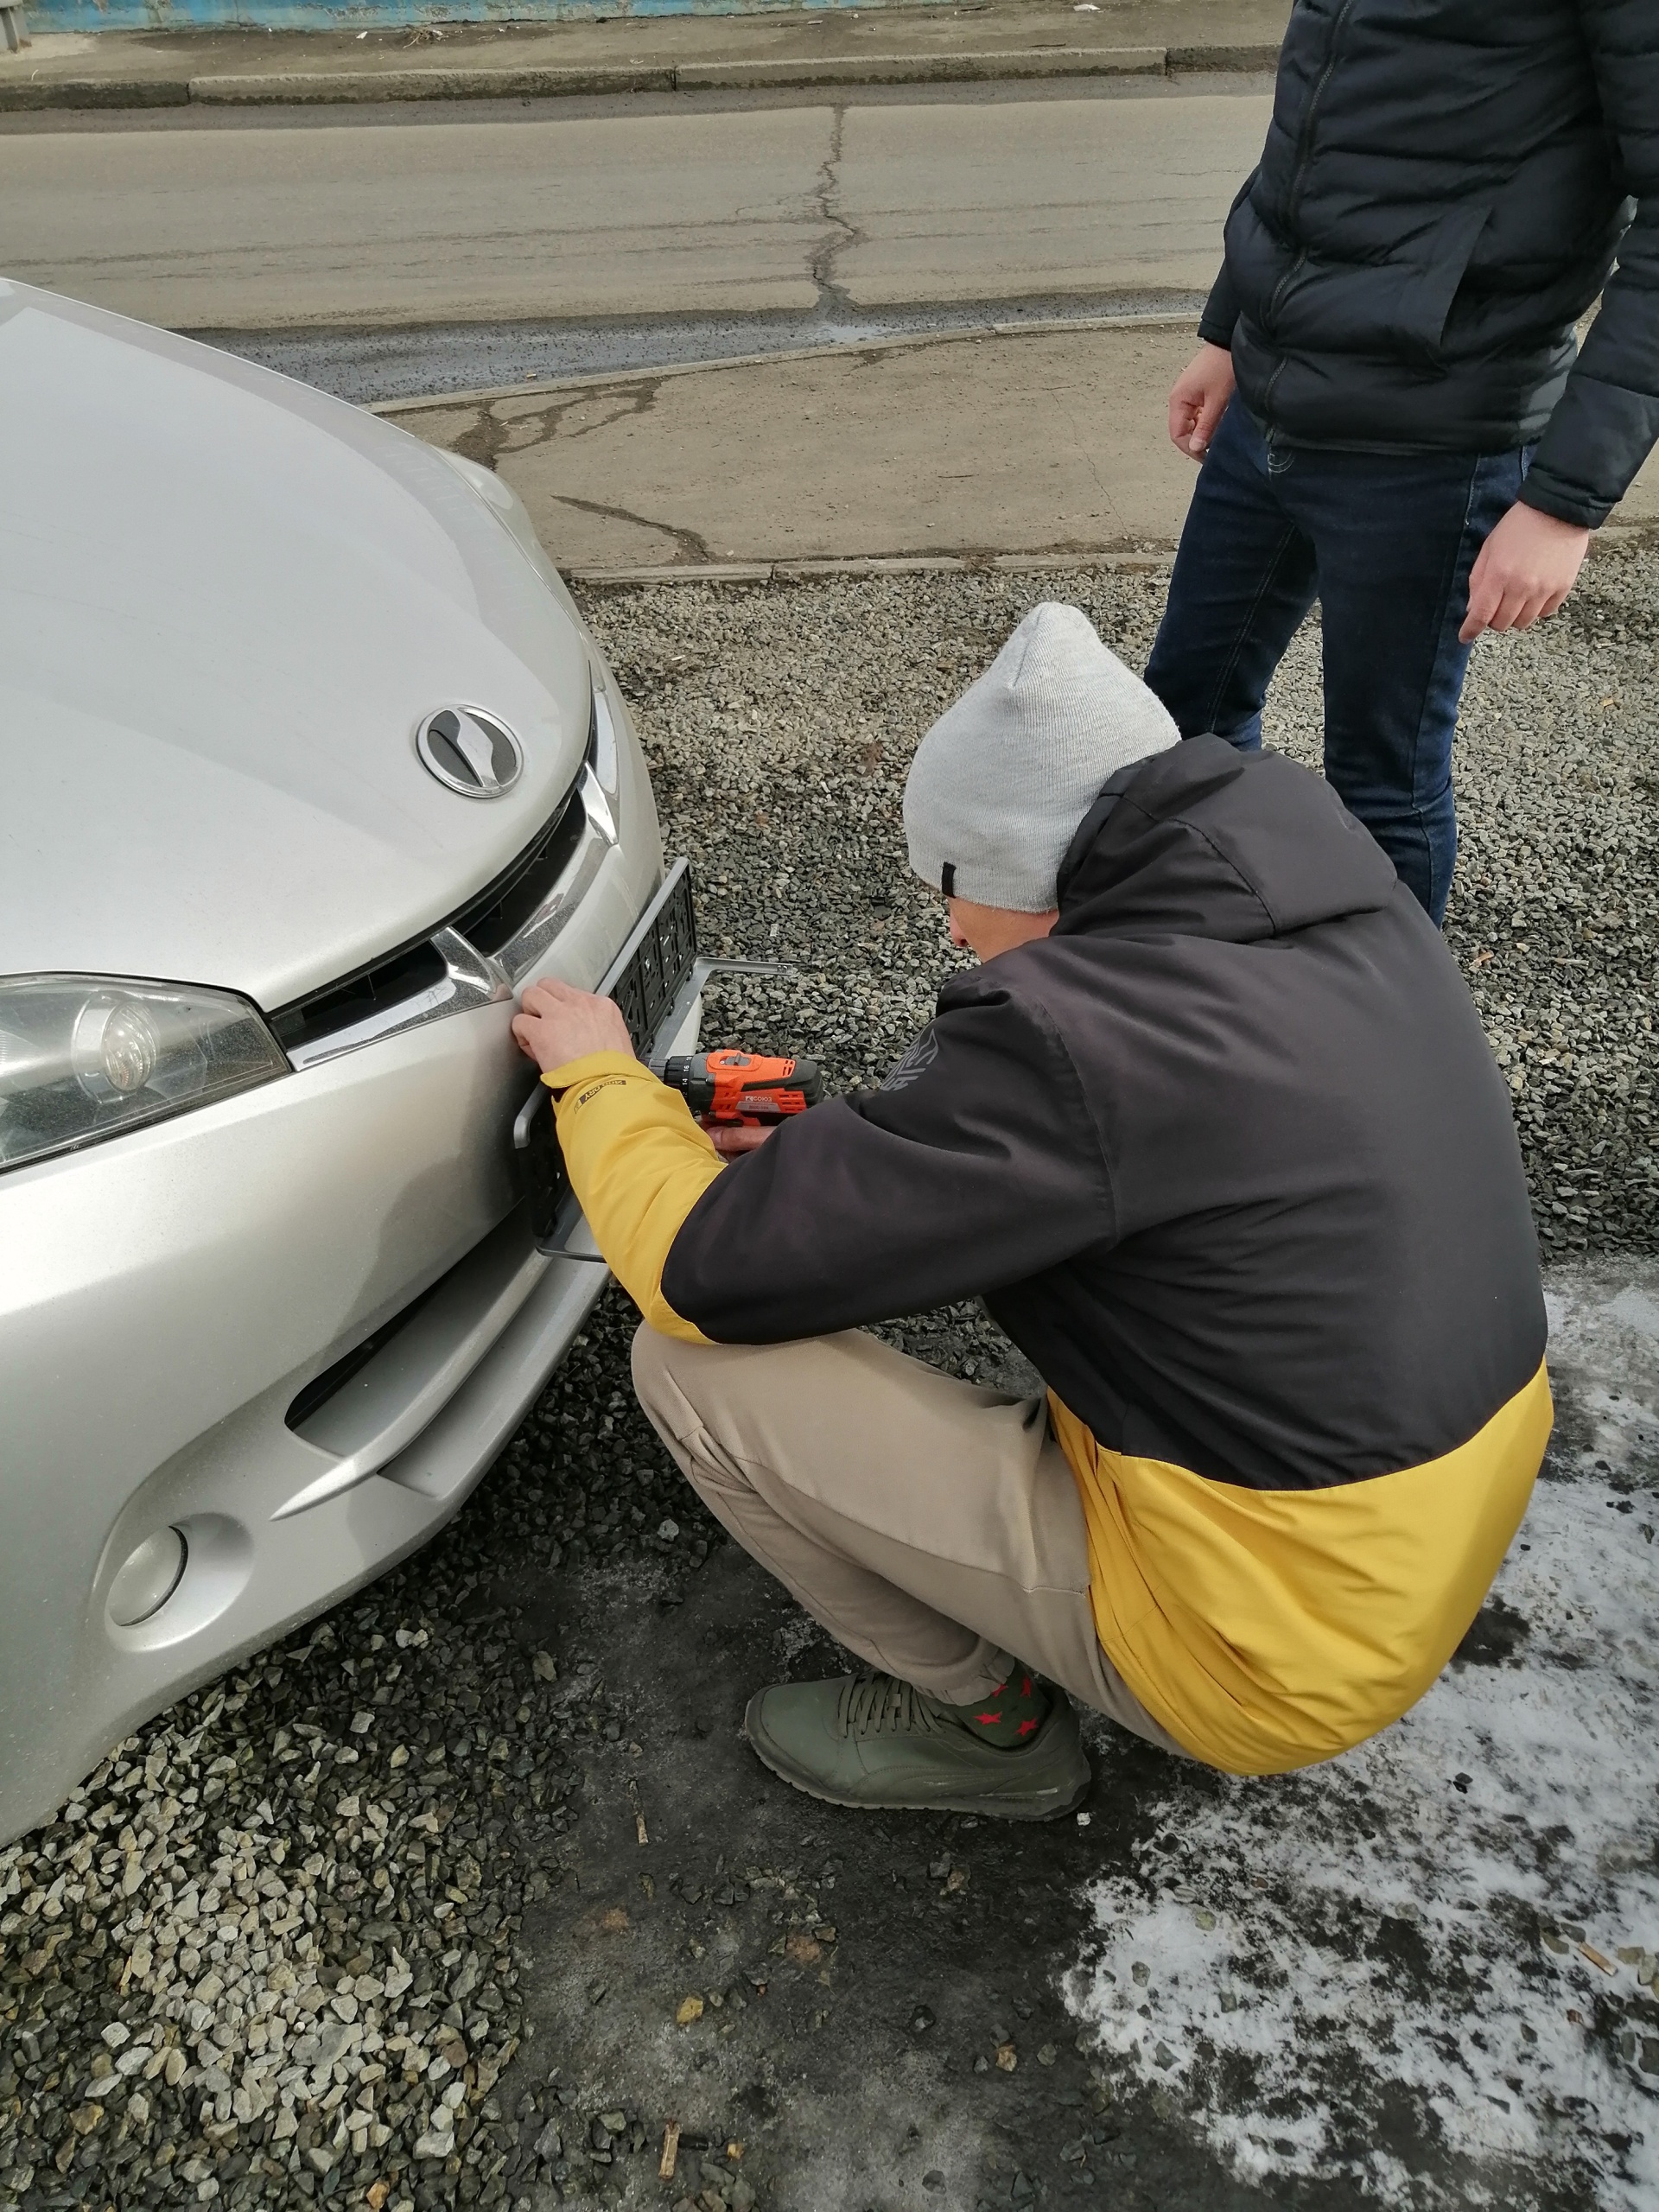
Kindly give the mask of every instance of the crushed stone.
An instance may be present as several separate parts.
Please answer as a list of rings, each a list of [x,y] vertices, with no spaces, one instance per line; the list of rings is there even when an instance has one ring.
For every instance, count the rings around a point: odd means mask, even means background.
[[[573,2024],[559,2069],[535,2055],[532,1974],[524,1928],[553,1909],[597,1795],[645,1812],[626,1783],[639,1715],[629,1678],[607,1673],[601,1630],[579,1627],[574,1649],[512,1584],[525,1562],[623,1611],[650,1600],[667,1622],[715,1569],[720,1607],[753,1603],[721,1535],[659,1451],[626,1387],[631,1310],[612,1292],[464,1514],[415,1560],[128,1738],[51,1821],[0,1853],[0,2201],[25,2208],[366,2205],[370,2212],[612,2203],[655,2179],[670,2112],[617,2070],[599,2081]],[[1075,598],[1133,665],[1149,647],[1164,583],[1157,574],[1068,572],[589,592],[588,613],[639,715],[672,849],[692,853],[707,949],[779,957],[790,972],[711,988],[705,1038],[813,1052],[836,1089],[880,1077],[924,1021],[950,960],[936,899],[906,876],[897,804],[912,744],[1039,597]],[[1458,759],[1465,846],[1448,930],[1510,1082],[1545,1249],[1565,1259],[1659,1247],[1659,1169],[1652,1143],[1658,690],[1653,571],[1638,548],[1601,553],[1564,613],[1532,636],[1484,643],[1475,658]],[[989,2018],[956,2058],[963,2082],[1058,2097],[1053,2125],[959,2137],[951,2190],[999,2203],[1102,2177],[1129,2204],[1139,2187],[1236,2203],[1192,2001],[1169,2005],[1144,2056],[1108,2051],[1124,2109],[1102,2075],[1074,2079],[1069,2044]],[[1572,1875],[1564,1844],[1535,1897],[1536,1970],[1577,1993],[1622,2099],[1643,2097],[1653,2031],[1634,1993],[1659,1924]],[[1127,1881],[1171,1787],[1168,1763],[1132,1749],[1120,1800],[1065,1827],[1066,1850]],[[721,2139],[680,2152],[677,2183],[743,2211],[811,2201],[812,2182],[760,2142],[735,2166]],[[1023,1386],[1019,1361],[983,1315],[969,1306],[895,1325],[892,1339],[973,1378]],[[1294,2182],[1317,2145],[1366,2120],[1333,2058],[1317,2103],[1268,2143],[1267,2168]],[[1317,630],[1295,643],[1268,708],[1268,739],[1309,760],[1317,749]],[[1397,2202],[1432,2203],[1445,2138],[1394,2113]],[[1156,1912],[1183,1911],[1195,1940],[1230,1940],[1230,1907],[1185,1858]],[[1016,1879],[1006,1839],[984,1829],[956,1847],[982,1871],[946,1903],[974,1929],[995,1883]],[[1486,1820],[1482,1740],[1446,1745],[1447,1817]],[[740,2017],[702,1978],[703,2018],[675,2030],[695,1950],[660,1993],[661,2035],[685,2038]],[[918,1899],[882,1937],[918,1988],[938,1938]],[[1479,1930],[1512,1866],[1452,1859],[1419,1909],[1455,1910],[1446,1885],[1468,1865]],[[1389,1825],[1409,1827],[1426,1786],[1392,1738],[1361,1758],[1395,1762]],[[1452,1976],[1439,2024],[1473,2046],[1484,1986]],[[1080,1894],[1051,1837],[1021,1839],[1019,1859],[1059,1894]],[[823,1658],[809,1624],[780,1614],[773,1663]],[[1502,2199],[1523,2212],[1563,2202],[1533,2160]],[[586,1967],[564,2017],[601,2020],[612,1979]],[[1328,1818],[1317,1781],[1261,1865]],[[1577,2202],[1619,2204],[1609,2152]],[[899,2013],[893,2034],[943,2066],[941,2030],[915,2035]],[[801,2030],[845,2052],[828,1998]],[[1151,1910],[1114,1890],[1101,1929]],[[1469,2069],[1481,2094],[1496,2055]],[[1179,2165],[1196,2139],[1213,2163]]]

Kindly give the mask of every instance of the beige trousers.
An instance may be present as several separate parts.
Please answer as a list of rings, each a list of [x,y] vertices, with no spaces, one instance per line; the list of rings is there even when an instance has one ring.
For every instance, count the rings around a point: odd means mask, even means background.
[[[633,1378],[640,1403],[686,1477],[721,1523],[825,1629],[862,1661],[958,1706],[990,1694],[1020,1660],[1120,1725],[1173,1752],[1181,1749],[1144,1708],[1099,1647],[1090,1605],[1085,1525],[1071,1471],[1049,1432],[1044,1399],[1017,1399],[948,1376],[857,1332],[770,1347],[684,1344],[642,1326],[633,1340]]]

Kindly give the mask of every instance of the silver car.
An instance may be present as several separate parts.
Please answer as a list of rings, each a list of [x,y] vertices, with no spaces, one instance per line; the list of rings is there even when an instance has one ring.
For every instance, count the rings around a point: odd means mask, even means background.
[[[595,644],[511,492],[491,474],[336,401],[207,348],[27,288],[0,283],[0,1841],[48,1815],[111,1744],[186,1690],[409,1554],[454,1515],[563,1351],[606,1280],[602,1267],[543,1249],[513,1166],[512,1129],[533,1082],[508,1027],[517,991],[544,973],[601,984],[664,880],[662,843],[639,746]]]

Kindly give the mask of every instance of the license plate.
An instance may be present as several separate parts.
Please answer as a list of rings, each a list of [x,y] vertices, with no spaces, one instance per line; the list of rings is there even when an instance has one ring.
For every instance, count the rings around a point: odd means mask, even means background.
[[[664,1031],[696,963],[697,944],[689,861],[683,857],[674,861],[659,892],[643,914],[599,988],[599,995],[611,996],[622,1013],[639,1058],[651,1062]]]
[[[687,1000],[697,959],[696,922],[688,859],[675,860],[660,889],[641,916],[598,988],[598,995],[612,997],[622,1014],[638,1058],[654,1065],[690,1010]],[[513,1141],[532,1232],[538,1246],[575,1257],[597,1259],[598,1254],[569,1250],[568,1239],[581,1217],[559,1147],[550,1090],[538,1080],[514,1122]]]

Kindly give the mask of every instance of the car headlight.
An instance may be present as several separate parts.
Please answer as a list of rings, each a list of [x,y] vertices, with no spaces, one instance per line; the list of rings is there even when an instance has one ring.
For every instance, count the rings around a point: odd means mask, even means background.
[[[289,1072],[289,1063],[257,1010],[235,995],[206,988],[105,977],[40,976],[0,979],[0,1170],[130,1129]]]

